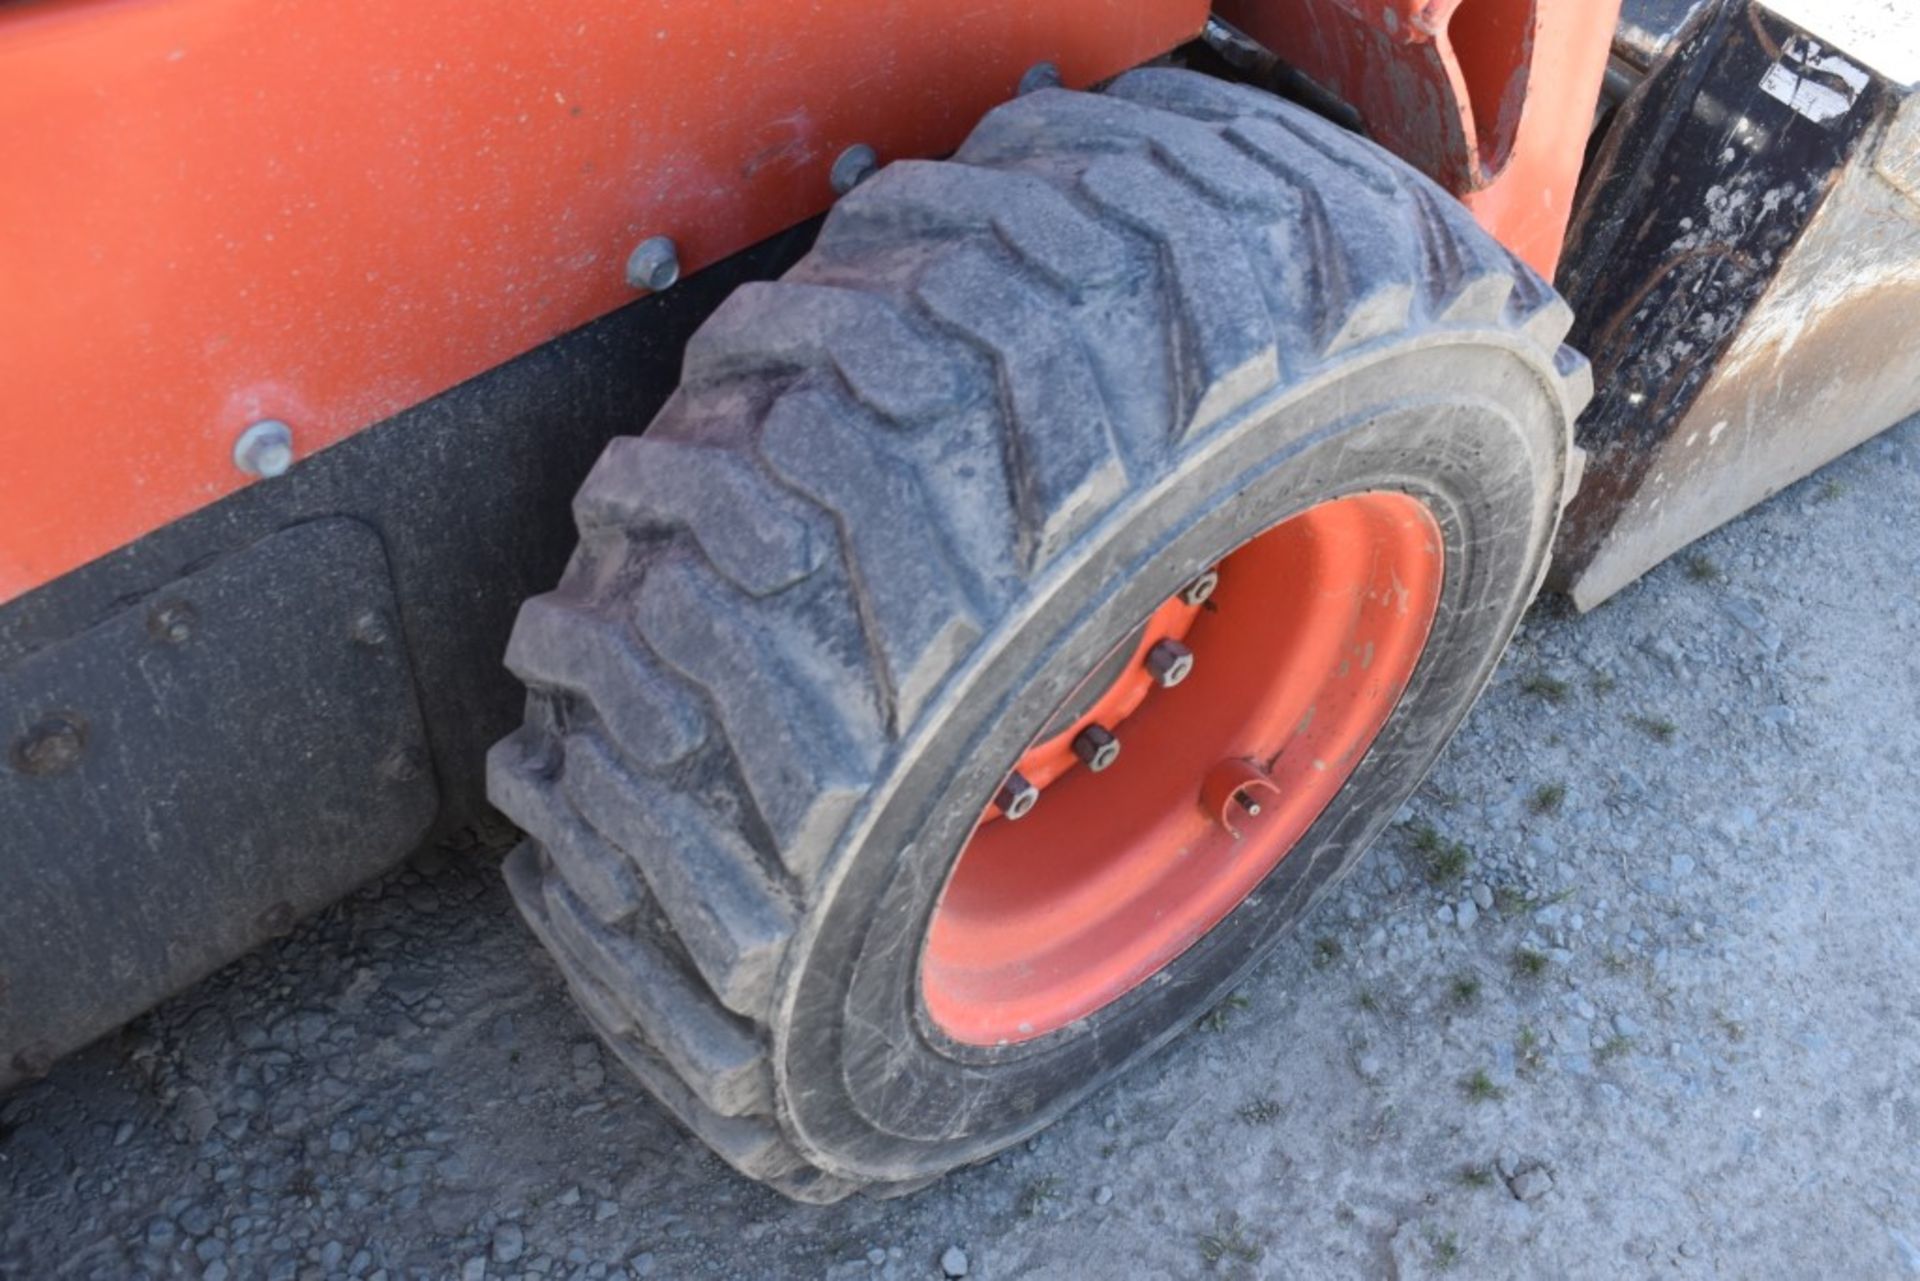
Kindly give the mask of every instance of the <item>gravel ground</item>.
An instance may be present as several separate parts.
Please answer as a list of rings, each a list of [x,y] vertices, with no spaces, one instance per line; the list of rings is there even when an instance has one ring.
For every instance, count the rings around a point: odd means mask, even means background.
[[[1035,1142],[902,1201],[799,1208],[738,1179],[677,1129],[597,1048],[509,905],[492,866],[504,833],[423,859],[226,970],[0,1105],[0,1275],[100,1277],[866,1277],[1511,1276],[1920,1277],[1920,883],[1911,783],[1920,769],[1920,422],[1864,446],[1582,620],[1544,604],[1430,784],[1354,877],[1250,983],[1172,1049]]]

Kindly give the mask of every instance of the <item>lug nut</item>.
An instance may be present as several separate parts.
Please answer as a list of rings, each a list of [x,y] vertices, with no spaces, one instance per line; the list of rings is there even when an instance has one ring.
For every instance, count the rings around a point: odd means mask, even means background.
[[[877,170],[878,164],[876,152],[871,146],[860,142],[849,147],[836,158],[830,170],[830,183],[836,194],[844,195],[869,177]]]
[[[245,429],[236,440],[232,455],[235,465],[244,472],[262,478],[273,478],[285,474],[294,458],[291,428],[283,421],[269,419],[256,422]]]
[[[1072,748],[1078,758],[1090,769],[1095,772],[1103,771],[1113,764],[1120,753],[1120,742],[1109,730],[1096,724],[1087,726],[1073,739]]]
[[[1193,653],[1180,642],[1169,638],[1161,640],[1151,647],[1146,658],[1146,666],[1148,671],[1162,688],[1171,688],[1181,683],[1191,674],[1194,663]]]
[[[668,236],[655,236],[641,242],[631,253],[626,264],[626,282],[634,289],[655,292],[663,291],[675,284],[681,275],[676,243]]]
[[[1032,810],[1040,796],[1040,790],[1022,775],[1016,772],[1008,776],[997,796],[996,802],[1006,819],[1019,820]]]
[[[1219,575],[1217,570],[1209,568],[1182,588],[1178,594],[1180,600],[1191,606],[1203,605],[1213,594],[1219,584]]]

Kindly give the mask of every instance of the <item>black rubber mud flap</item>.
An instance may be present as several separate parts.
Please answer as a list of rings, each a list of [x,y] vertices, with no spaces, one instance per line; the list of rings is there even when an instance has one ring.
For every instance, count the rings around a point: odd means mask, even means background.
[[[383,544],[368,524],[337,517],[295,524],[166,584],[80,633],[0,671],[0,827],[0,1086],[47,1071],[55,1055],[97,1036],[391,866],[426,833],[440,800]]]
[[[1124,75],[1104,95],[1040,91],[991,112],[951,162],[894,164],[840,202],[812,252],[780,282],[743,287],[689,343],[682,388],[642,436],[613,443],[576,500],[581,544],[559,588],[524,607],[507,660],[530,687],[527,723],[491,756],[491,795],[530,835],[508,864],[513,891],[599,1033],[667,1106],[739,1170],[804,1200],[903,1190],[1025,1138],[1192,1022],[1348,867],[1416,785],[1481,689],[1537,585],[1575,466],[1569,424],[1590,393],[1583,360],[1560,344],[1571,318],[1555,294],[1426,180],[1372,146],[1268,95],[1189,73],[1154,69]],[[1397,709],[1343,791],[1257,892],[1155,978],[1078,1023],[1018,1045],[962,1048],[928,1028],[915,975],[930,911],[977,817],[1060,693],[1043,674],[1086,669],[1182,583],[1273,522],[1326,498],[1368,489],[1413,493],[1439,518],[1448,566],[1430,642]]]

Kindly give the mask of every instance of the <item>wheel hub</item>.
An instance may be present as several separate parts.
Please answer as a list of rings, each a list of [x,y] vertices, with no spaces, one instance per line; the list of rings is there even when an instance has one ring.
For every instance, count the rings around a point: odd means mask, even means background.
[[[921,994],[932,1023],[956,1041],[981,1045],[1016,1043],[1054,1032],[1116,1000],[1166,966],[1239,905],[1292,850],[1364,758],[1409,682],[1431,627],[1443,574],[1442,539],[1428,508],[1405,493],[1369,492],[1324,502],[1267,530],[1169,598],[1090,669],[1021,757],[964,848],[931,920],[921,964]]]

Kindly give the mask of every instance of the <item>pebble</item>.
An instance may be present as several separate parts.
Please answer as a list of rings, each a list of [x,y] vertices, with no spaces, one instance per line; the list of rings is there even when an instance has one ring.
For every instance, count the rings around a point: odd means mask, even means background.
[[[1553,1180],[1544,1167],[1536,1165],[1520,1171],[1509,1180],[1509,1187],[1514,1197],[1519,1200],[1529,1202],[1537,1200],[1553,1188]]]
[[[943,1274],[948,1278],[961,1278],[968,1275],[970,1268],[970,1260],[964,1249],[956,1245],[948,1247],[943,1253],[940,1262]]]
[[[1462,901],[1455,909],[1454,914],[1456,923],[1459,929],[1463,931],[1471,929],[1477,922],[1479,914],[1479,909],[1472,897]]]
[[[887,1254],[884,1248],[876,1246],[869,1249],[866,1253],[866,1257],[870,1265],[877,1268],[883,1266],[887,1260]]]
[[[1109,1204],[1114,1199],[1114,1189],[1108,1185],[1100,1185],[1095,1192],[1093,1198],[1095,1204],[1101,1206]]]
[[[475,1256],[466,1260],[461,1270],[461,1281],[483,1281],[486,1275],[487,1267],[487,1259],[483,1256]]]
[[[1481,912],[1486,912],[1492,909],[1494,902],[1493,890],[1486,883],[1478,883],[1473,886],[1471,891],[1472,899]]]
[[[1364,1079],[1371,1080],[1377,1079],[1384,1069],[1382,1062],[1375,1055],[1365,1054],[1360,1057],[1356,1065],[1359,1073]]]
[[[492,1235],[491,1248],[493,1259],[503,1263],[509,1263],[518,1260],[524,1252],[525,1240],[522,1228],[517,1223],[505,1222],[495,1228]]]
[[[1450,905],[1443,905],[1435,912],[1435,918],[1443,925],[1451,925],[1454,921],[1454,908]]]

